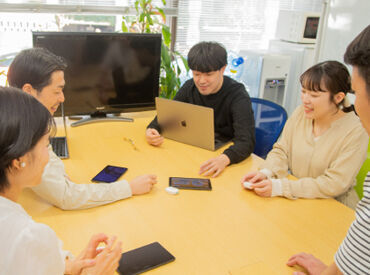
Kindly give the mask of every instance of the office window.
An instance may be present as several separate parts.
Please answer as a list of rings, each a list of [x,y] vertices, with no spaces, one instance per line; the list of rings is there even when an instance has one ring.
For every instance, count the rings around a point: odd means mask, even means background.
[[[268,49],[268,41],[274,38],[279,9],[315,11],[321,13],[322,5],[322,0],[235,0],[231,1],[217,0],[179,0],[178,7],[178,13],[176,43],[176,49],[182,53],[187,55],[188,50],[195,44],[200,41],[216,41],[220,42],[229,50],[237,52],[241,49]]]
[[[132,14],[136,14],[134,7],[135,0],[28,0],[24,1],[20,0],[0,0],[0,85],[4,85],[7,71],[9,65],[16,53],[23,49],[32,47],[32,31],[68,31],[109,32],[121,31],[122,15]],[[163,9],[167,15],[178,14],[174,4],[175,0],[167,0],[167,4]],[[162,6],[162,0],[152,0],[153,5]],[[170,24],[171,16],[168,16],[168,24]]]
[[[121,30],[121,21],[122,15],[136,14],[134,6],[135,0],[30,0],[26,1],[16,0],[0,0],[0,55],[11,52],[19,51],[20,49],[32,46],[31,35],[32,31],[79,31],[102,32],[115,32]],[[170,15],[177,13],[177,9],[173,8],[175,0],[167,0],[166,7],[163,8],[164,12]],[[162,0],[152,0],[153,5],[162,6]],[[168,24],[169,24],[171,17],[169,16]]]

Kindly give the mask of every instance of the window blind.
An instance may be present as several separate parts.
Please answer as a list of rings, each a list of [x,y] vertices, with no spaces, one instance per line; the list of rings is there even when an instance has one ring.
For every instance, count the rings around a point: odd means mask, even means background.
[[[135,0],[28,0],[24,1],[16,0],[0,0],[0,11],[3,12],[32,13],[61,13],[65,14],[67,13],[84,14],[88,13],[93,14],[136,14],[136,11],[134,7]],[[177,9],[172,7],[175,5],[171,3],[175,0],[169,0],[163,9],[166,15],[177,16]],[[153,4],[161,7],[163,5],[161,0],[152,0]]]
[[[322,0],[235,0],[231,1],[217,0],[179,0],[178,11],[176,43],[175,48],[181,53],[186,54],[191,47],[198,42],[203,41],[216,41],[221,43],[229,50],[237,52],[241,49],[268,49],[268,41],[274,38],[279,9],[321,12],[322,6]]]

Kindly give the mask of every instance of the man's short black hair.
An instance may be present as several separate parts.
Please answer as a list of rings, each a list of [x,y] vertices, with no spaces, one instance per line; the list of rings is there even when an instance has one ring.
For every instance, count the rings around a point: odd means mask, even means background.
[[[366,89],[370,98],[370,25],[368,25],[348,46],[345,53],[344,58],[345,63],[350,64],[348,65],[357,66],[359,74],[363,77],[366,83]]]
[[[188,64],[190,69],[193,70],[206,73],[206,72],[217,71],[219,70],[227,64],[227,53],[225,48],[220,44],[216,42],[200,42],[191,48],[188,54]]]
[[[21,51],[15,58],[11,64],[9,68],[7,76],[10,86],[22,89],[25,84],[31,84],[33,88],[39,92],[46,86],[51,83],[51,74],[56,71],[63,71],[66,69],[67,65],[63,58],[55,55],[46,49],[42,48],[32,48]]]

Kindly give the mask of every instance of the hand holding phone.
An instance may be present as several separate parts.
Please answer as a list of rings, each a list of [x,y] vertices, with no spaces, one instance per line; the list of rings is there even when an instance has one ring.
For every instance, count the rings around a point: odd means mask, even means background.
[[[123,167],[121,167],[108,165],[91,180],[94,182],[101,182],[110,183],[118,180],[119,177],[124,174],[127,170],[127,168]]]

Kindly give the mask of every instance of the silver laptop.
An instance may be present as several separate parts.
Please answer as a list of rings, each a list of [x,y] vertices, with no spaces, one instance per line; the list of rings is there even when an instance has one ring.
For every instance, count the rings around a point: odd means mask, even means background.
[[[161,98],[157,97],[156,102],[157,116],[158,122],[162,130],[162,135],[167,138],[213,151],[219,148],[228,142],[228,140],[223,140],[215,139],[214,124],[214,113],[212,108]]]
[[[61,106],[61,110],[63,121],[64,130],[65,136],[55,137],[50,138],[50,143],[54,152],[59,158],[64,159],[69,158],[69,153],[67,139],[67,132],[66,121],[64,113],[64,106],[62,102]]]

